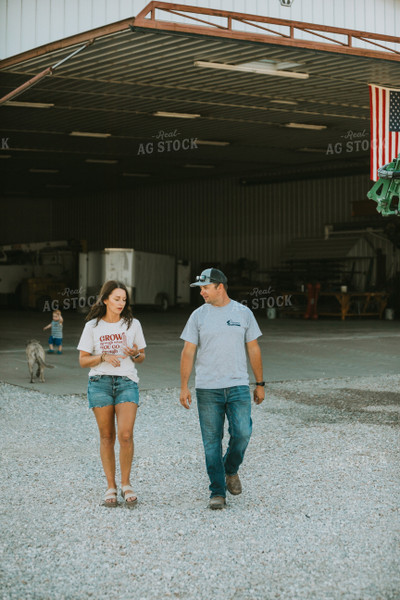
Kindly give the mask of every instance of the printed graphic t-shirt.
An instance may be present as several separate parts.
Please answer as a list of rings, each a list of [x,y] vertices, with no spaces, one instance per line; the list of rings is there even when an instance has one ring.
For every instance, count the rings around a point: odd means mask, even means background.
[[[249,384],[246,355],[245,344],[256,339],[262,335],[261,331],[251,310],[238,302],[231,300],[226,306],[216,307],[209,304],[204,304],[192,313],[180,337],[184,340],[197,345],[197,352],[195,368],[195,387],[202,389],[216,389]]]
[[[123,319],[115,323],[109,323],[101,319],[96,326],[96,319],[91,319],[85,326],[78,345],[77,349],[96,355],[100,355],[104,352],[121,356],[124,355],[123,348],[128,347],[132,348],[133,344],[137,345],[139,349],[145,348],[146,344],[140,322],[134,318],[129,329]],[[120,367],[114,367],[107,362],[102,362],[89,370],[89,377],[95,375],[105,375],[124,376],[128,377],[133,381],[138,382],[139,378],[137,372],[134,362],[128,356],[125,358],[120,358]]]

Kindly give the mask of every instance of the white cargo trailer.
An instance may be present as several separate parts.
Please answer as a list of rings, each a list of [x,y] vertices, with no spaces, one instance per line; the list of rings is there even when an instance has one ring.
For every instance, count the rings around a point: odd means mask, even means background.
[[[186,260],[178,259],[176,267],[176,304],[181,305],[190,304],[190,298],[191,266],[190,262]]]
[[[79,280],[81,291],[88,298],[88,302],[92,304],[103,282],[111,279],[120,281],[125,284],[129,292],[132,304],[139,305],[153,305],[165,311],[168,307],[176,304],[176,260],[174,256],[120,248],[107,248],[102,251],[89,252],[80,256],[80,273]]]

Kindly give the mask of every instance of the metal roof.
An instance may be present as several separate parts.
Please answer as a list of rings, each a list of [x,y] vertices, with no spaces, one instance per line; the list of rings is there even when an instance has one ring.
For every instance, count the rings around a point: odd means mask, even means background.
[[[0,155],[11,157],[0,161],[1,193],[49,194],[82,192],[87,189],[127,189],[147,183],[215,176],[234,176],[247,183],[306,176],[368,172],[369,158],[369,83],[400,87],[399,54],[386,59],[287,45],[241,37],[236,39],[211,35],[205,26],[203,34],[185,29],[167,30],[128,20],[0,62],[0,97],[5,95],[68,56],[89,41],[89,45],[15,99],[20,102],[47,103],[55,105],[46,109],[27,108],[2,104],[0,134],[6,141]],[[261,75],[253,73],[207,69],[194,66],[195,60],[236,65],[260,60],[296,63],[292,70],[310,74],[306,80]],[[195,120],[152,116],[157,111],[200,114]],[[70,136],[72,131],[112,134],[106,139]],[[287,128],[287,123],[327,126],[321,131]],[[181,142],[195,140],[229,142],[225,147]],[[96,164],[88,160],[116,160],[113,164]],[[172,141],[159,152],[158,141]],[[57,173],[37,173],[29,169],[52,170]]]

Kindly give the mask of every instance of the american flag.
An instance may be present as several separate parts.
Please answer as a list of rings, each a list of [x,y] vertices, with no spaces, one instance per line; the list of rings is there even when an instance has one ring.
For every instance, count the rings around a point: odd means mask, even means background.
[[[400,152],[400,90],[382,87],[374,85],[370,85],[370,105],[371,127],[371,136],[370,155],[371,159],[370,168],[370,178],[375,181],[378,179],[378,168],[394,160]]]

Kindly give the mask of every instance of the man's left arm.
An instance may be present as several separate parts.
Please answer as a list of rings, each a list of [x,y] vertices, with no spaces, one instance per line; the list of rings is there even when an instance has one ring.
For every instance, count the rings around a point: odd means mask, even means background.
[[[261,351],[257,339],[251,341],[246,343],[250,364],[255,377],[256,382],[260,382],[263,381],[263,366],[262,362]],[[261,404],[265,397],[265,387],[261,386],[256,386],[254,393],[254,402],[257,404]]]

